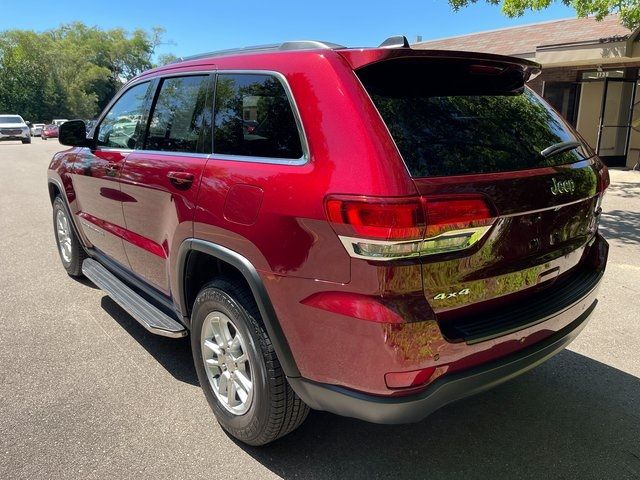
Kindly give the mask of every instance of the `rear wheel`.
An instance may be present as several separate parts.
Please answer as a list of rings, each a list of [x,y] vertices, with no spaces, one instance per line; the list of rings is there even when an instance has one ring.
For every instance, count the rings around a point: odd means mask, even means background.
[[[60,258],[65,269],[69,275],[75,277],[82,276],[82,263],[87,256],[75,233],[70,216],[62,198],[58,195],[53,202],[53,223],[56,241]]]
[[[191,338],[194,361],[199,380],[208,401],[220,425],[231,435],[243,442],[252,445],[263,445],[283,436],[297,428],[305,420],[309,409],[296,395],[288,384],[263,323],[251,292],[241,284],[218,279],[204,287],[195,300],[192,318]]]

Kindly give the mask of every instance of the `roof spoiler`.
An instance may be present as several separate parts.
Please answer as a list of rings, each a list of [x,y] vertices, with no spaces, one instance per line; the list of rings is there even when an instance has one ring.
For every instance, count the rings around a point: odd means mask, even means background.
[[[432,50],[414,49],[406,47],[399,47],[397,43],[397,37],[391,37],[382,43],[388,46],[374,48],[337,50],[337,53],[344,57],[355,71],[375,63],[399,59],[411,59],[452,60],[476,61],[483,63],[516,67],[522,70],[525,82],[530,80],[540,73],[542,66],[535,62],[516,57],[474,52],[446,50]]]

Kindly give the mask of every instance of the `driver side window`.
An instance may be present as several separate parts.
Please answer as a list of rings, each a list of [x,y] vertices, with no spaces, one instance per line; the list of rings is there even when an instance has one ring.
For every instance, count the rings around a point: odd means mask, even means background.
[[[149,82],[145,82],[134,86],[124,93],[117,101],[103,119],[97,130],[96,137],[96,145],[101,147],[130,149],[134,148],[138,137],[141,133],[140,123],[143,116],[145,100],[149,87]]]

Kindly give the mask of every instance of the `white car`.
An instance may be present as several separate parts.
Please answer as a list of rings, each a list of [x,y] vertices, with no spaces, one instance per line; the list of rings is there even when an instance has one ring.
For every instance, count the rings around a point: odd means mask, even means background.
[[[41,136],[42,130],[45,124],[41,123],[31,124],[30,130],[31,136]]]
[[[53,119],[52,124],[59,126],[68,121],[68,119]]]
[[[23,144],[27,144],[31,143],[31,134],[28,126],[20,115],[10,114],[0,114],[0,141],[17,140],[21,140]]]

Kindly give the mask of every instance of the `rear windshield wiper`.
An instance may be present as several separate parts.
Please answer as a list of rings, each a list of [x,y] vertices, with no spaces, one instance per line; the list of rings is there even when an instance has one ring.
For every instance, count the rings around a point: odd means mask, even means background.
[[[552,156],[566,151],[575,149],[582,146],[581,142],[576,141],[567,141],[563,142],[560,142],[543,149],[540,153],[543,157],[548,158]]]

